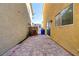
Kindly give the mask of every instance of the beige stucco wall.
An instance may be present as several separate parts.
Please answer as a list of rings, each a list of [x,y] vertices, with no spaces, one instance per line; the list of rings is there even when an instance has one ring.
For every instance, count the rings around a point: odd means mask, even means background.
[[[26,4],[22,3],[13,4],[15,3],[10,4],[6,3],[8,4],[5,3],[4,4],[0,4],[0,55],[6,52],[6,51],[14,46],[25,38],[28,32],[28,26],[29,24],[27,23],[31,23],[29,15],[27,11],[27,9]]]

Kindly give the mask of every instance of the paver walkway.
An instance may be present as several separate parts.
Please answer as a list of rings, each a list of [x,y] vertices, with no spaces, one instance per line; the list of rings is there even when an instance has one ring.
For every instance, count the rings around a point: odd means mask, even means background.
[[[47,36],[45,35],[36,35],[38,36],[34,36],[30,37],[20,44],[11,49],[3,55],[7,56],[71,56],[71,54],[70,54],[61,47]]]

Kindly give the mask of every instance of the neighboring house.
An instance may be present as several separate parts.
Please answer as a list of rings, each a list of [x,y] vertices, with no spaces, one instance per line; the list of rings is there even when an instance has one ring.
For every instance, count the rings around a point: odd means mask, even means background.
[[[0,6],[0,55],[1,55],[6,52],[6,51],[14,46],[27,37],[28,31],[28,27],[32,26],[31,25],[32,14],[31,13],[32,13],[31,9],[31,5],[29,3],[28,5],[24,3],[1,3]],[[30,13],[29,12],[30,9]]]
[[[52,3],[48,4],[50,3],[45,3],[43,9],[43,28],[46,30],[48,28],[50,28],[50,37],[54,40],[60,45],[71,53],[75,55],[79,55],[79,4],[75,4],[74,2],[74,4],[60,3]],[[47,25],[49,22],[49,27]]]

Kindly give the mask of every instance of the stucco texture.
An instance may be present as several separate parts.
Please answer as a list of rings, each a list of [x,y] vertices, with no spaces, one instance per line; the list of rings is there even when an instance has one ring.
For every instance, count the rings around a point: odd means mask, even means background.
[[[24,39],[27,35],[28,31],[28,27],[31,21],[30,20],[29,14],[28,13],[26,4],[22,3],[15,3],[17,4],[13,3],[3,3],[1,4],[0,5],[0,55],[4,53],[9,49],[11,48]]]
[[[78,11],[79,7],[79,4],[73,4],[73,24],[62,26],[55,26],[55,16],[56,16],[58,12],[62,11],[64,8],[68,7],[69,4],[64,4],[66,3],[62,4],[45,4],[44,7],[44,15],[43,13],[44,17],[44,21],[42,22],[44,22],[44,26],[45,26],[47,22],[46,23],[46,18],[49,17],[50,19],[51,21],[52,19],[51,28],[51,38],[54,40],[60,45],[70,52],[75,55],[79,55],[79,9]],[[45,16],[46,16],[46,17],[45,18]]]

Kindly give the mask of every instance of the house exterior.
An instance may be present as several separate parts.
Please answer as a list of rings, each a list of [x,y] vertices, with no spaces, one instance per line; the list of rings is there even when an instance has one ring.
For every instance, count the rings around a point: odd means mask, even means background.
[[[29,3],[28,5],[24,3],[1,3],[0,6],[0,55],[1,55],[7,51],[9,49],[13,47],[21,41],[25,39],[27,36],[29,30],[28,30],[31,25],[31,20],[32,14],[31,13],[32,13],[31,9],[31,5]],[[29,8],[28,6],[29,4]],[[29,12],[30,9],[30,13]]]
[[[79,55],[79,4],[75,3],[74,4],[62,3],[52,3],[48,4],[50,3],[45,3],[43,7],[43,27],[45,30],[47,35],[47,28],[51,29],[50,30],[49,33],[50,31],[50,35],[49,35],[52,39],[53,40],[55,41],[64,48],[71,53],[75,55]],[[46,25],[49,24],[49,26]]]

